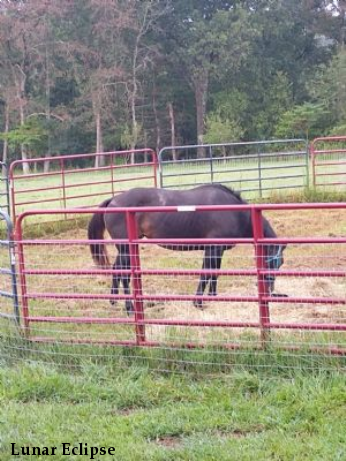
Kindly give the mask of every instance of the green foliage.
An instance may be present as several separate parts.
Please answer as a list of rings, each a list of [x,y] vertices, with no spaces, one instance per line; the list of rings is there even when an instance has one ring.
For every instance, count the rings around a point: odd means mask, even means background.
[[[303,105],[293,107],[293,108],[283,114],[276,128],[275,134],[279,137],[301,137],[312,138],[322,134],[324,124],[323,123],[328,116],[329,113],[323,104],[304,103]]]
[[[224,143],[237,141],[241,139],[243,135],[243,132],[240,126],[235,120],[227,119],[222,118],[220,114],[215,113],[209,115],[206,122],[207,126],[206,132],[204,136],[204,141],[209,144]]]
[[[346,130],[346,120],[345,122],[340,124],[336,126],[328,132],[328,135],[333,136],[345,136]]]
[[[43,152],[48,140],[49,133],[47,128],[44,125],[37,117],[32,117],[27,119],[23,125],[20,125],[6,133],[0,134],[0,139],[6,139],[10,147],[14,149],[18,149],[22,145],[26,146],[29,150],[33,157],[39,156]]]
[[[321,66],[318,71],[309,88],[309,92],[312,98],[325,106],[329,113],[329,120],[325,120],[325,127],[332,129],[336,125],[340,126],[340,127],[346,123],[346,50],[341,48],[332,60],[329,66]]]
[[[153,147],[171,144],[171,116],[166,107],[174,107],[175,137],[178,144],[196,143],[196,132],[207,126],[206,140],[217,140],[221,142],[238,137],[248,140],[271,138],[278,133],[308,132],[310,137],[332,131],[336,125],[339,133],[346,120],[345,74],[346,64],[345,50],[332,45],[341,39],[341,17],[326,9],[324,0],[305,1],[201,0],[181,0],[162,2],[111,1],[81,0],[43,3],[38,0],[34,2],[4,2],[0,12],[0,61],[3,65],[0,77],[0,130],[4,131],[6,110],[9,115],[10,131],[8,138],[11,146],[26,144],[35,156],[42,152],[65,153],[95,151],[97,122],[106,149],[110,150],[135,144]],[[53,112],[64,121],[58,127],[41,122],[43,130],[25,126],[18,127],[18,121],[30,113],[52,114]],[[318,114],[318,121],[313,121],[310,108]]]

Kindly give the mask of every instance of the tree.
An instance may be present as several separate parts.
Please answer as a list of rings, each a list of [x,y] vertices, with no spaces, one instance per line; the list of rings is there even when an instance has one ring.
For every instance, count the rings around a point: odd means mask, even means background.
[[[5,140],[10,148],[15,148],[19,146],[24,146],[27,153],[27,158],[34,158],[41,154],[44,149],[48,136],[48,132],[35,116],[28,119],[25,123],[18,126],[18,127],[1,134],[0,137]]]
[[[206,119],[206,132],[203,140],[208,143],[226,143],[235,142],[241,140],[244,135],[244,130],[242,127],[243,118],[249,103],[245,95],[235,90],[231,91],[222,91],[214,95],[212,99],[213,101],[214,110],[208,113]]]
[[[180,68],[194,92],[196,108],[197,144],[203,144],[203,138],[205,130],[205,120],[210,79],[216,79],[230,68],[234,69],[238,68],[248,53],[250,46],[250,39],[253,33],[248,22],[248,14],[242,8],[231,8],[229,1],[227,7],[224,2],[202,2],[196,3],[190,0],[184,8],[181,2],[175,2],[172,12],[172,23],[170,23],[170,30],[166,32],[169,38],[166,44],[173,64]],[[199,149],[198,156],[204,156],[204,149]],[[222,3],[225,9],[219,8]]]
[[[307,139],[315,137],[323,134],[323,127],[325,124],[325,118],[328,117],[328,112],[323,104],[304,103],[303,105],[297,106],[283,114],[276,128],[276,135],[279,137],[303,137]]]

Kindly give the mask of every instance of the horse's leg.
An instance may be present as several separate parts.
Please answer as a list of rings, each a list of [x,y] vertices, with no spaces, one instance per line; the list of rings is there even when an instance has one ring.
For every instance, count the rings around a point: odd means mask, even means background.
[[[113,274],[112,283],[111,294],[116,296],[119,292],[119,285],[121,278],[120,274]],[[121,267],[121,263],[120,254],[118,254],[116,258],[113,266],[113,270],[119,270]],[[114,298],[110,300],[111,305],[115,305],[117,302]]]
[[[131,266],[130,257],[130,250],[129,245],[119,245],[119,251],[121,268],[125,270],[130,270]],[[125,295],[130,295],[130,286],[131,274],[121,274],[121,280],[123,287]],[[134,310],[132,301],[130,299],[126,299],[125,304],[126,310],[128,315],[133,314]]]
[[[117,245],[118,253],[114,264],[113,269],[118,271],[130,269],[130,260],[129,245]],[[130,274],[125,274],[119,273],[113,275],[112,282],[111,294],[115,295],[119,293],[119,285],[121,281],[124,289],[124,294],[130,295],[130,280],[131,278]],[[130,314],[133,312],[133,305],[131,300],[126,299],[125,304],[127,313]],[[115,305],[117,300],[111,299],[110,304]]]
[[[213,257],[211,258],[211,262],[212,266],[211,269],[219,270],[221,268],[221,264],[224,251],[224,249],[220,246],[211,247],[213,248]],[[211,275],[209,283],[209,295],[212,296],[216,296],[217,294],[217,285],[218,275]]]
[[[214,264],[215,266],[214,255],[214,250],[212,250],[216,247],[210,246],[209,246],[205,249],[204,254],[203,261],[202,270],[207,269],[205,270],[211,269]],[[201,274],[199,282],[196,293],[196,296],[203,296],[206,286],[211,277],[210,274]],[[194,302],[194,306],[198,308],[202,308],[202,304],[203,304],[202,300],[196,299]]]

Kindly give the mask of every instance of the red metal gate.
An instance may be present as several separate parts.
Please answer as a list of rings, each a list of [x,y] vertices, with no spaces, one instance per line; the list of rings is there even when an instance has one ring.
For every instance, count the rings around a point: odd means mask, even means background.
[[[98,205],[104,197],[109,197],[121,191],[134,187],[157,187],[157,153],[151,149],[137,149],[139,150],[120,151],[71,155],[25,160],[17,160],[11,163],[9,173],[12,218],[15,222],[16,215],[24,211],[35,208],[44,209],[55,208],[80,207]],[[28,168],[35,170],[23,175],[23,168],[26,163]],[[45,172],[45,166],[49,163],[49,170]],[[101,164],[102,157],[104,166],[96,166]],[[134,162],[129,164],[131,157]]]
[[[322,187],[334,186],[345,187],[346,183],[346,136],[334,136],[332,137],[320,137],[313,140],[310,146],[310,152],[312,165],[313,187]]]
[[[196,213],[215,209],[221,212],[246,209],[251,211],[254,238],[225,240],[137,240],[135,213],[141,211],[178,213],[183,211],[176,207],[132,208],[127,209],[55,210],[23,213],[17,220],[16,233],[21,291],[22,322],[26,336],[33,341],[59,341],[146,346],[193,347],[215,345],[229,348],[248,347],[261,347],[270,340],[287,349],[294,349],[300,346],[315,350],[325,350],[334,354],[346,354],[346,238],[343,233],[346,216],[346,203],[329,204],[300,204],[217,206],[196,206]],[[34,215],[105,213],[126,213],[128,225],[128,240],[116,241],[108,240],[106,244],[113,248],[114,243],[129,243],[131,250],[131,269],[120,271],[132,275],[132,293],[111,295],[109,290],[113,269],[101,270],[92,266],[88,247],[91,242],[81,237],[50,239],[24,239],[23,222]],[[275,214],[274,218],[279,225],[290,211],[299,225],[305,212],[307,223],[313,214],[320,213],[321,219],[334,219],[339,215],[340,227],[336,236],[324,235],[322,226],[319,235],[307,236],[306,224],[301,224],[302,232],[293,237],[288,231],[280,231],[286,235],[277,239],[264,238],[261,223],[262,212]],[[160,249],[156,246],[163,243],[171,245],[216,244],[237,244],[237,249],[227,252],[235,268],[207,271],[194,264],[192,255]],[[288,297],[268,294],[263,276],[270,273],[263,260],[263,247],[273,243],[287,244],[288,262],[276,273],[277,283],[289,291]],[[213,273],[222,277],[221,292],[217,297],[203,296],[204,300],[213,307],[201,312],[190,305],[196,298],[194,291],[196,279],[203,273]],[[135,317],[127,317],[124,310],[109,306],[109,299],[123,303],[123,299],[131,299],[135,307]],[[309,295],[305,294],[304,284],[309,284]]]

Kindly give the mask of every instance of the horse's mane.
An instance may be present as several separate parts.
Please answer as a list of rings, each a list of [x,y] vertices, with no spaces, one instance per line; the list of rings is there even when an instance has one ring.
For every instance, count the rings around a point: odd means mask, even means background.
[[[247,203],[241,196],[240,192],[236,191],[231,188],[224,185],[220,183],[213,183],[211,184],[205,184],[200,186],[200,188],[206,188],[210,187],[215,188],[215,187],[224,191],[236,197],[239,201],[243,203]]]

